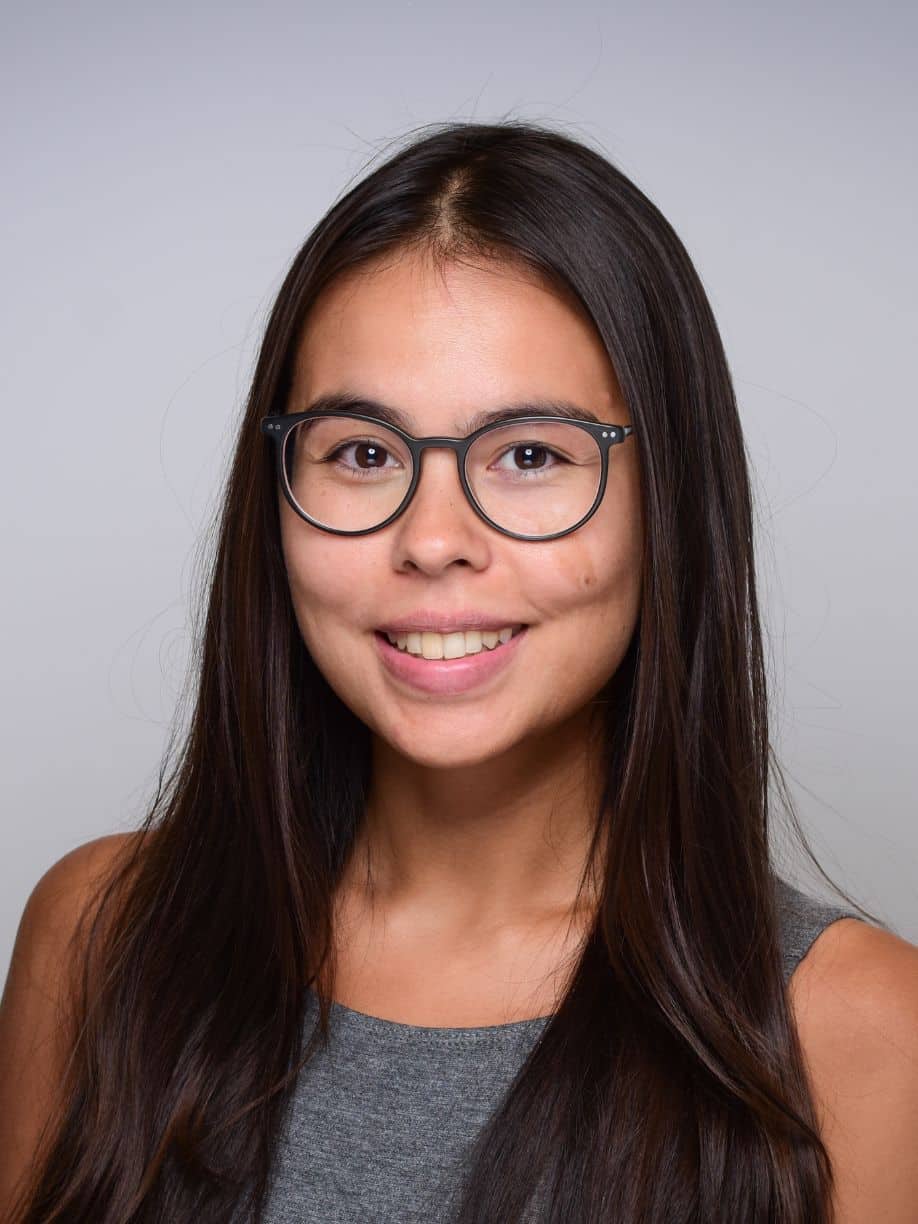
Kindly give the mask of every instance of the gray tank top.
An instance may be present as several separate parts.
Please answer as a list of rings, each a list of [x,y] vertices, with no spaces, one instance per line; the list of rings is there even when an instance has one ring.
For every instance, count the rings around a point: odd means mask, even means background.
[[[411,1025],[369,1016],[334,1002],[331,1009],[329,1046],[320,1047],[300,1074],[287,1122],[281,1135],[272,1188],[263,1224],[429,1224],[447,1220],[458,1186],[463,1157],[512,1082],[549,1016],[484,1027],[442,1028]],[[837,918],[858,915],[846,909],[816,901],[776,876],[785,982],[819,934]],[[310,994],[308,1033],[316,1003]]]

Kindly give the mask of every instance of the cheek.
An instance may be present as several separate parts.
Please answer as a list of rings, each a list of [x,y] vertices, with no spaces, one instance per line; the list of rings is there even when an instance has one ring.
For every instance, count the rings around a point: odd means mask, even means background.
[[[584,529],[580,536],[573,536],[565,546],[552,550],[546,545],[526,568],[530,572],[528,586],[541,613],[548,622],[555,616],[578,617],[613,621],[624,620],[633,625],[640,599],[641,575],[641,540],[637,530],[609,532],[598,522],[595,533]]]
[[[311,653],[321,652],[336,641],[336,626],[342,623],[365,623],[373,602],[373,589],[369,582],[355,582],[355,574],[371,575],[376,571],[367,556],[368,546],[312,530],[309,525],[282,521],[281,544],[295,615],[305,642]]]
[[[546,688],[554,691],[598,687],[614,672],[624,655],[635,630],[641,601],[641,539],[638,531],[611,532],[606,528],[571,538],[568,548],[546,551],[535,560],[527,588],[545,632],[546,649],[543,658],[547,671]]]
[[[634,461],[624,460],[610,477],[605,496],[595,515],[576,532],[558,542],[563,546],[541,558],[544,570],[554,571],[556,587],[573,604],[583,608],[606,609],[611,616],[624,617],[631,622],[636,618],[640,595],[643,556],[643,531],[638,468]]]

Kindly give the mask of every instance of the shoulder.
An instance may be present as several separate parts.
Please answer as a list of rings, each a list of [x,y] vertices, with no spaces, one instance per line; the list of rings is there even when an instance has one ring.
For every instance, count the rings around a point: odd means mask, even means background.
[[[918,1198],[918,1165],[914,1162],[915,1137],[918,1132],[918,947],[898,936],[855,918],[844,918],[829,924],[813,943],[790,979],[788,991],[824,1140],[833,1165],[837,1224],[853,1224],[869,1217],[902,1224],[914,1219],[914,1205]]]
[[[29,899],[29,903],[47,904],[66,896],[83,896],[120,864],[141,839],[141,834],[133,832],[99,836],[79,845],[56,860],[38,880]]]
[[[80,919],[90,916],[87,912],[100,890],[137,843],[137,833],[103,835],[79,845],[55,861],[38,880],[27,899],[17,933],[14,955],[27,951],[33,960],[39,957],[43,949],[52,952],[54,961],[75,933]]]
[[[135,846],[138,834],[116,834],[94,839],[66,853],[48,868],[33,887],[20,918],[0,1006],[0,1209],[4,1206],[34,1157],[47,1122],[53,1117],[72,1039],[73,982],[85,964],[82,919],[92,919],[95,903],[109,877]]]

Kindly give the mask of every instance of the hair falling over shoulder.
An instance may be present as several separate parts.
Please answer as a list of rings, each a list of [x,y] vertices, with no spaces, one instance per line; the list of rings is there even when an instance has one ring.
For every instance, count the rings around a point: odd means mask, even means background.
[[[640,618],[628,654],[594,707],[605,767],[594,842],[600,897],[596,921],[565,997],[478,1142],[456,1224],[521,1222],[535,1180],[548,1187],[552,1223],[828,1222],[832,1168],[819,1136],[783,981],[769,850],[769,819],[776,771],[769,745],[765,671],[754,575],[751,495],[737,406],[720,336],[701,282],[681,242],[654,204],[602,154],[555,129],[512,121],[434,125],[414,134],[336,202],[297,253],[269,316],[232,461],[205,589],[187,731],[173,738],[133,853],[102,895],[76,992],[74,1038],[62,1107],[15,1224],[220,1224],[259,1220],[267,1195],[273,1154],[299,1070],[327,1031],[334,889],[363,814],[369,771],[369,730],[337,699],[308,654],[294,618],[280,544],[274,468],[259,418],[283,410],[296,346],[307,313],[325,284],[375,258],[419,247],[441,261],[484,257],[524,264],[580,305],[603,340],[637,428],[645,534]],[[306,1033],[307,993],[321,986],[319,1024]]]

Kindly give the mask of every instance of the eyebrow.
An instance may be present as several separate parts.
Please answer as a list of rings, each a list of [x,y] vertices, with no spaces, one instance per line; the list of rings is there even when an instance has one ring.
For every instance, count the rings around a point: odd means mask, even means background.
[[[466,435],[486,425],[532,415],[567,417],[588,422],[600,423],[599,418],[593,413],[571,402],[537,398],[518,402],[504,404],[492,409],[478,412],[466,422]],[[417,429],[411,418],[395,407],[373,399],[347,392],[337,392],[316,397],[303,411],[311,413],[350,411],[365,413],[412,434]]]

